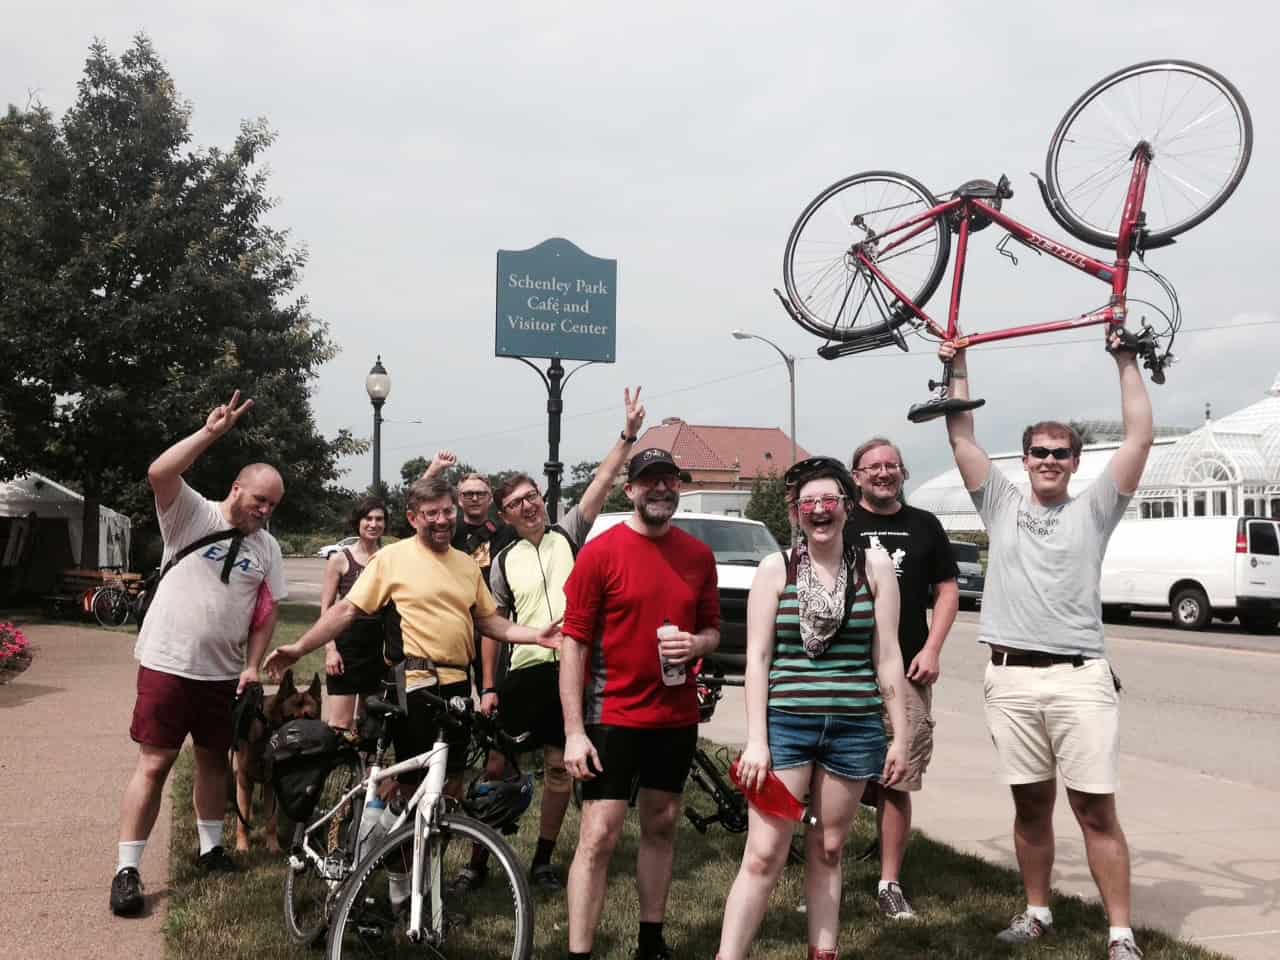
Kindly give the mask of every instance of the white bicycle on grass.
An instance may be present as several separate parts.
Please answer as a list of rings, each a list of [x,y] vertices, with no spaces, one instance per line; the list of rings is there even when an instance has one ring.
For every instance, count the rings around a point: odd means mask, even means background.
[[[428,693],[424,695],[441,725],[441,732],[430,750],[381,769],[377,755],[364,778],[341,793],[331,807],[301,829],[291,854],[291,870],[320,879],[326,886],[323,912],[328,920],[327,958],[422,956],[525,960],[532,954],[535,909],[522,865],[497,828],[513,826],[528,798],[509,819],[501,797],[467,795],[460,813],[443,793],[449,750],[442,728],[466,729],[478,742],[513,756],[518,742],[505,734],[496,721],[475,712],[470,702],[458,697],[445,701]],[[353,869],[340,853],[326,855],[333,833],[359,831],[351,813],[372,798],[383,781],[414,771],[425,771],[424,779],[384,837],[358,852],[360,859]],[[474,846],[488,852],[487,880],[476,890],[455,890],[449,884],[472,860]],[[393,724],[407,719],[402,672],[398,672],[398,703],[372,696],[367,703],[370,715]],[[333,775],[349,777],[350,766],[336,768]],[[332,797],[331,780],[324,793]]]

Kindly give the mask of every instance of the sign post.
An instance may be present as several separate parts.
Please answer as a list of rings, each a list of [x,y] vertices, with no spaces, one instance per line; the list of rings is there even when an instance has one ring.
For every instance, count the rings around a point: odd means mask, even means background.
[[[548,435],[548,459],[544,465],[547,478],[547,508],[550,521],[557,521],[563,464],[559,460],[563,388],[574,372],[594,362],[615,362],[617,261],[591,256],[564,238],[552,238],[526,250],[497,252],[497,272],[495,356],[520,360],[539,374],[547,391]],[[568,359],[586,361],[566,374],[561,361]],[[529,357],[551,360],[545,374]]]

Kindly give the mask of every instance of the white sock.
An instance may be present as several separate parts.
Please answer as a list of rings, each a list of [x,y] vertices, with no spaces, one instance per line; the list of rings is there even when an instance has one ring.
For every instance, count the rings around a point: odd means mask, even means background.
[[[1037,919],[1045,926],[1051,926],[1053,921],[1051,909],[1047,906],[1035,906],[1028,904],[1026,910],[1028,914]]]
[[[879,893],[883,892],[889,888],[890,884],[897,883],[897,881],[892,881],[880,880],[878,884],[878,888],[877,892]]]
[[[134,841],[118,842],[118,863],[116,869],[116,873],[128,867],[139,869],[147,839]]]
[[[197,819],[196,824],[200,847],[200,854],[203,855],[208,852],[214,847],[222,845],[223,831],[223,820],[201,820]]]
[[[1109,928],[1108,942],[1110,943],[1119,940],[1127,940],[1134,943],[1133,930],[1129,927],[1115,927],[1113,926]]]

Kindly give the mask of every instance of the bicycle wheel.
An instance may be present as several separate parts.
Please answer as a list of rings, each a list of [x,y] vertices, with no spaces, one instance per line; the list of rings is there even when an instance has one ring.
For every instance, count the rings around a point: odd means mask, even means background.
[[[907,175],[886,171],[871,171],[850,176],[828,187],[805,208],[791,231],[784,253],[783,274],[787,295],[798,312],[797,321],[808,331],[833,340],[856,341],[881,335],[914,315],[907,306],[855,256],[860,250],[915,306],[922,306],[935,291],[943,275],[950,252],[950,233],[945,218],[937,218],[912,228],[885,236],[885,231],[938,205],[925,186]]]
[[[392,834],[361,862],[343,890],[331,923],[327,953],[329,960],[345,958],[431,956],[459,958],[528,960],[533,950],[534,909],[524,872],[513,851],[494,829],[469,817],[447,814],[440,819],[438,845],[445,917],[442,942],[431,944],[409,942],[406,933],[409,912],[407,875],[411,872],[414,824],[408,823]],[[471,860],[473,843],[481,846],[489,853],[486,879],[478,888],[462,892],[450,889],[450,883]],[[424,870],[424,885],[435,871],[429,867]],[[424,919],[429,912],[428,904],[424,902]]]
[[[313,816],[307,825],[298,824],[295,828],[289,861],[286,866],[284,893],[284,919],[289,939],[298,944],[314,944],[324,933],[342,882],[351,870],[352,832],[363,796],[359,795],[347,802],[345,809],[320,830],[306,838],[306,828],[331,810],[346,793],[363,779],[362,763],[353,751],[339,754],[338,763],[326,778]],[[325,870],[331,879],[326,879],[315,864],[296,853],[305,843],[308,849],[325,860]]]
[[[1144,202],[1148,243],[1166,241],[1203,221],[1223,204],[1239,184],[1251,157],[1252,125],[1248,108],[1236,88],[1216,71],[1184,60],[1160,60],[1137,64],[1111,74],[1090,88],[1071,106],[1053,134],[1046,159],[1046,186],[1054,218],[1080,240],[1102,247],[1115,248],[1132,170],[1132,153],[1140,141],[1147,141],[1153,153]]]
[[[689,781],[691,789],[686,788],[686,799],[692,801],[700,794],[709,800],[714,809],[708,814],[691,802],[686,809],[686,817],[694,822],[705,821],[708,815],[717,817],[716,821],[729,833],[743,833],[747,828],[747,800],[731,782],[728,772],[731,762],[726,748],[713,748],[710,754],[700,746],[695,752]]]
[[[122,626],[126,621],[129,614],[129,599],[126,591],[122,588],[111,586],[105,586],[97,589],[92,597],[92,608],[95,618],[100,625],[109,627]]]

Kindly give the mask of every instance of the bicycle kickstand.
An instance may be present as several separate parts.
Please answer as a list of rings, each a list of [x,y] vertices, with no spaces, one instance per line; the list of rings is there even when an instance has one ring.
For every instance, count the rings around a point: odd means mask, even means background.
[[[985,399],[960,399],[950,397],[950,388],[952,377],[952,363],[946,360],[943,364],[942,379],[937,381],[930,379],[928,383],[929,389],[936,393],[935,397],[925,402],[914,404],[910,407],[907,416],[909,422],[922,423],[951,414],[975,409],[985,404]]]

